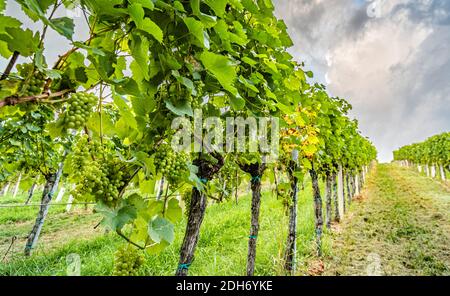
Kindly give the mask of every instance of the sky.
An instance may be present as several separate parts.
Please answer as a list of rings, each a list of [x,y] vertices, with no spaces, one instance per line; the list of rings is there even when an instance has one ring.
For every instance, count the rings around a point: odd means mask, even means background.
[[[392,160],[392,151],[404,145],[424,140],[431,135],[450,130],[450,1],[446,0],[273,0],[277,17],[285,21],[294,44],[289,50],[296,60],[305,62],[305,68],[315,73],[314,79],[326,85],[331,95],[344,98],[354,105],[350,115],[358,120],[361,132],[372,140],[379,152],[379,161],[386,162]],[[69,42],[50,29],[47,33],[45,54],[50,65],[63,53],[70,48]],[[29,21],[14,1],[8,0],[6,13],[23,21],[24,26],[35,31],[42,29],[42,24]],[[74,40],[85,40],[87,36],[87,29],[82,15],[62,9],[57,16],[73,16],[76,27]],[[8,61],[0,57],[0,66],[2,70]]]
[[[315,73],[315,79],[325,84],[331,95],[345,98],[354,106],[350,116],[358,119],[361,132],[370,138],[378,149],[380,161],[385,162],[392,160],[392,151],[404,145],[424,140],[432,135],[450,130],[450,1],[446,0],[280,0],[274,0],[277,16],[285,21],[294,44],[290,51],[297,61],[304,61],[307,69]]]

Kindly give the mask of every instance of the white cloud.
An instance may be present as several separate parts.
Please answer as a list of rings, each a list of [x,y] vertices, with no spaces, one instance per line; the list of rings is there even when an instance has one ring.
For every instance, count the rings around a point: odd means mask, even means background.
[[[319,80],[327,82],[330,93],[345,98],[355,107],[352,113],[359,121],[362,132],[371,138],[378,148],[382,162],[392,158],[392,150],[415,141],[419,141],[435,133],[450,129],[450,62],[450,1],[416,0],[377,0],[373,1],[339,0],[320,1],[292,0],[290,1],[274,1],[279,18],[285,19],[295,44],[292,53],[300,60],[306,60],[308,68],[312,68]],[[375,5],[376,17],[368,17],[368,5]]]

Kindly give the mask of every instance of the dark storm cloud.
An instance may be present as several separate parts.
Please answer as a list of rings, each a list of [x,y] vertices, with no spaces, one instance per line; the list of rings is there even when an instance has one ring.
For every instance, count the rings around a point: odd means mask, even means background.
[[[428,21],[438,25],[443,25],[445,26],[450,24],[450,1],[446,0],[435,0],[431,1],[427,1],[423,2],[417,1],[412,2],[399,4],[394,8],[393,13],[400,11],[407,11],[409,14],[411,20],[418,22]]]
[[[359,119],[361,130],[373,140],[380,152],[380,159],[387,162],[392,156],[391,151],[402,145],[421,140],[435,133],[450,130],[450,58],[450,1],[426,0],[375,0],[371,1],[355,0],[274,0],[277,16],[285,20],[295,44],[291,51],[297,59],[307,61],[307,67],[315,71],[318,81],[328,81],[328,88],[331,93],[348,99],[354,107],[352,114]],[[369,6],[373,9],[374,15],[368,13]]]

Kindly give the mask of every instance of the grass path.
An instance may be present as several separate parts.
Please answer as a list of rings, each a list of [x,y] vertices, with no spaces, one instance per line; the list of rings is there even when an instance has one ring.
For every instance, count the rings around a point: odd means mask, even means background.
[[[368,180],[367,186],[362,199],[356,201],[352,204],[349,214],[334,234],[332,245],[333,255],[325,259],[327,275],[365,275],[369,272],[373,274],[396,275],[450,275],[450,192],[439,182],[423,176],[409,169],[391,165],[379,165]]]

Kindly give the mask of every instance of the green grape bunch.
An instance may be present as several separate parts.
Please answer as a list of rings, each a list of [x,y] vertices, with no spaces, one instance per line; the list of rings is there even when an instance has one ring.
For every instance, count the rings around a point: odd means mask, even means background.
[[[236,178],[236,174],[238,173],[238,166],[232,161],[230,160],[225,162],[224,166],[219,171],[216,182],[220,193],[219,197],[219,201],[228,200],[232,197],[238,182]]]
[[[75,199],[81,201],[89,200],[89,196],[96,201],[101,201],[107,205],[114,207],[120,203],[120,198],[121,192],[126,185],[126,181],[129,176],[124,169],[124,165],[121,160],[114,156],[113,154],[103,150],[98,143],[88,141],[87,136],[83,136],[73,149],[73,153],[70,160],[70,165],[72,169],[72,176],[76,181],[77,185],[72,193]]]
[[[24,77],[24,80],[20,83],[19,88],[19,95],[27,97],[30,96],[34,96],[38,95],[42,93],[46,82],[46,78],[44,74],[36,70],[32,64],[19,64],[17,66],[20,76]]]
[[[161,173],[162,175],[167,177],[171,182],[176,182],[184,175],[187,170],[188,154],[181,152],[176,152],[167,144],[162,144],[158,149],[155,154],[154,162],[156,169],[157,173]]]
[[[131,246],[122,246],[116,251],[114,259],[114,265],[113,276],[137,276],[140,268],[144,262],[144,257],[142,252]]]
[[[69,129],[79,129],[83,126],[90,116],[93,110],[94,106],[96,106],[98,102],[98,99],[95,95],[83,92],[79,92],[71,95],[67,109],[65,113],[64,122],[65,126]]]
[[[292,198],[291,194],[293,194],[289,191],[283,190],[280,190],[278,194],[284,209],[286,215],[290,214],[289,213],[289,209],[292,204]]]
[[[189,99],[189,101],[193,110],[198,109],[202,109],[204,93],[204,89],[205,85],[202,81],[196,81],[195,83],[195,87],[197,92],[197,96],[192,96],[188,97]]]
[[[197,109],[202,109],[202,98],[198,97],[195,97],[190,94],[188,96],[187,94],[187,99],[190,104],[193,111]]]
[[[192,191],[188,190],[190,191],[185,191],[181,196],[181,198],[184,204],[184,214],[186,218],[188,218],[191,207],[192,195]]]

